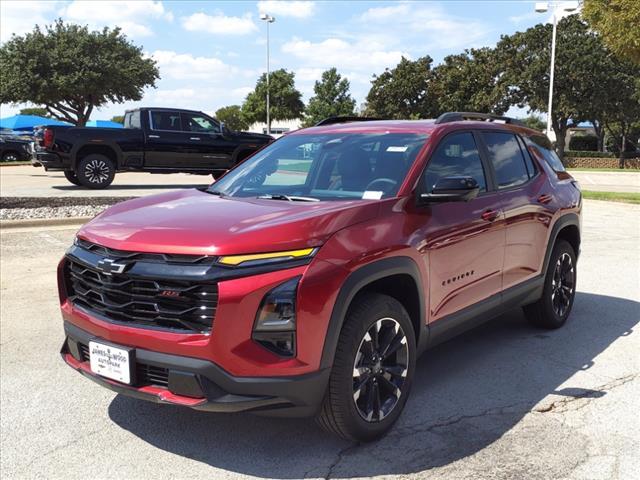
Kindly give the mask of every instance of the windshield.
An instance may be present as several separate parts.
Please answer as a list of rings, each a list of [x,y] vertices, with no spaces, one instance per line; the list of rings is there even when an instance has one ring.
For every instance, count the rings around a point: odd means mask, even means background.
[[[300,134],[283,137],[249,159],[209,187],[209,192],[234,197],[259,197],[280,200],[306,201],[368,199],[373,200],[395,196],[410,167],[427,139],[427,135],[406,133],[376,133],[362,134],[344,133],[340,134]]]

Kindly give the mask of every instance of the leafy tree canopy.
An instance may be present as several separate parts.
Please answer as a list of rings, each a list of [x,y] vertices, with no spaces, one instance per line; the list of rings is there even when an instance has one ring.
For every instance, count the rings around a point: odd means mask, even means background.
[[[230,106],[222,107],[215,112],[215,116],[219,121],[224,122],[229,129],[238,131],[247,130],[249,126],[242,114],[241,106],[237,105],[232,105]]]
[[[527,127],[535,130],[542,131],[546,130],[546,123],[539,117],[535,115],[531,115],[521,120]]]
[[[640,66],[640,1],[636,0],[585,0],[582,12],[583,16],[592,27],[601,34],[604,41],[611,50],[622,57]]]
[[[116,115],[111,118],[111,121],[117,123],[124,124],[124,115]]]
[[[314,90],[314,95],[309,101],[305,114],[304,126],[311,126],[326,118],[334,116],[353,116],[356,103],[349,93],[350,84],[347,78],[342,78],[334,67],[322,73],[321,81],[315,81]]]
[[[51,116],[47,110],[43,107],[27,107],[29,108],[24,108],[19,111],[20,116],[21,115],[31,115],[40,116],[42,117],[51,118]]]
[[[493,49],[484,47],[480,49],[471,49],[457,55],[452,55],[445,57],[443,63],[434,68],[431,83],[431,90],[437,101],[440,113],[451,111],[473,111],[487,113],[503,114],[509,107],[509,101],[506,89],[498,81],[503,67],[497,60]]]
[[[153,86],[160,75],[153,59],[143,58],[142,48],[131,44],[117,26],[113,29],[105,28],[101,31],[89,31],[87,27],[64,23],[60,20],[42,30],[37,25],[34,30],[24,36],[14,36],[0,48],[0,69],[3,78],[0,84],[0,103],[18,103],[29,102],[44,106],[49,114],[58,119],[83,126],[89,118],[94,108],[111,102],[120,103],[130,100],[141,100],[144,87]]]
[[[284,69],[280,69],[270,73],[269,85],[270,99],[270,122],[274,120],[288,120],[301,118],[304,111],[304,105],[301,99],[302,95],[295,87],[295,74]],[[258,80],[254,91],[248,94],[242,107],[242,113],[246,122],[250,124],[256,122],[266,122],[266,95],[267,91],[266,76],[265,72]]]
[[[387,69],[381,74],[373,78],[371,88],[366,98],[367,105],[366,112],[368,116],[396,119],[432,118],[436,114],[438,109],[436,100],[429,88],[429,82],[432,75],[431,69],[432,57],[426,56],[413,61],[403,57],[398,65],[392,69]]]

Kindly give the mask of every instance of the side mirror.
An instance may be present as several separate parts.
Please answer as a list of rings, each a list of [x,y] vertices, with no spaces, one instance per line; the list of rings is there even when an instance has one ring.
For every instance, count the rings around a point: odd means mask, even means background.
[[[437,203],[461,201],[470,201],[478,195],[480,188],[476,180],[471,177],[463,176],[452,176],[442,178],[436,183],[431,193],[423,193],[419,195],[420,203]]]

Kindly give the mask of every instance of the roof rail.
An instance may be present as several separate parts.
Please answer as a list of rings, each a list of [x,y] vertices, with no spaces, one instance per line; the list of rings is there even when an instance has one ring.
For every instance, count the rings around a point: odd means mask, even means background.
[[[349,116],[333,116],[322,120],[313,126],[322,126],[334,124],[346,123],[364,121],[370,121],[383,120],[380,118],[367,117]]]
[[[441,115],[436,119],[435,124],[440,124],[458,121],[471,120],[493,122],[504,122],[502,123],[525,126],[521,120],[503,116],[473,112],[448,112]]]

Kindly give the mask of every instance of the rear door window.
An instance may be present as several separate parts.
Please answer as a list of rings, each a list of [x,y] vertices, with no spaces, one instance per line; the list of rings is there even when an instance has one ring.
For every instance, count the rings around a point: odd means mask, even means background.
[[[153,130],[172,131],[183,131],[180,113],[172,111],[162,111],[156,110],[150,112],[151,120],[151,127]]]
[[[494,168],[499,189],[509,188],[523,184],[529,180],[529,174],[526,166],[524,157],[518,142],[514,134],[503,132],[483,132],[483,137],[488,150],[489,158]]]

